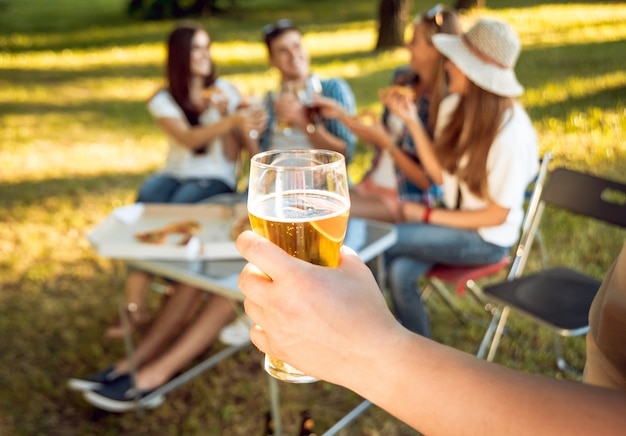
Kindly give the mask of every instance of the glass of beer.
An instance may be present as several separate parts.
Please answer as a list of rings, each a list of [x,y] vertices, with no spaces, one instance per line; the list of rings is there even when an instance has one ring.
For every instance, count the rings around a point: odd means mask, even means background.
[[[320,79],[315,75],[310,75],[307,81],[304,96],[305,97],[300,99],[304,106],[308,122],[306,128],[306,132],[313,134],[322,120],[320,111],[320,107],[316,105],[315,98],[322,93],[322,87]]]
[[[338,266],[340,249],[346,232],[349,215],[350,203],[345,161],[342,154],[327,150],[274,150],[254,155],[251,160],[248,201],[248,211],[252,230],[268,239],[294,257],[319,265],[330,267]],[[266,371],[277,379],[294,383],[307,383],[317,381],[283,361],[266,355],[264,365]]]

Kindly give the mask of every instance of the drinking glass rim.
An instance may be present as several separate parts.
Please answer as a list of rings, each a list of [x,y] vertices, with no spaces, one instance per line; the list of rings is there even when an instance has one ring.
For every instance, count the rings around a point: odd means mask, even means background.
[[[269,150],[258,153],[251,157],[251,165],[265,169],[271,168],[277,171],[286,171],[295,169],[302,170],[319,170],[320,167],[340,164],[345,163],[345,159],[344,155],[336,151],[319,149],[296,149],[294,150]],[[268,156],[282,154],[288,154],[295,155],[320,155],[331,156],[336,159],[326,162],[320,163],[310,166],[289,165],[279,166],[269,163],[260,162],[259,159],[264,158]]]

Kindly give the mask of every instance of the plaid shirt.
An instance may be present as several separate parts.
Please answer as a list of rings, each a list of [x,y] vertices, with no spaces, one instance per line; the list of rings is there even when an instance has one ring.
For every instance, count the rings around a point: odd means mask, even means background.
[[[428,192],[424,192],[421,188],[408,179],[403,172],[396,168],[396,174],[399,194],[402,200],[422,202],[429,205],[438,203],[441,199],[442,193],[440,187],[433,184]],[[419,160],[414,142],[406,127],[404,127],[402,132],[395,144],[407,155],[419,163]],[[402,66],[394,70],[392,77],[392,83],[404,86],[412,85],[419,79],[411,69],[407,66]],[[417,102],[417,114],[424,126],[428,125],[430,101],[422,95]],[[384,125],[387,125],[387,119],[389,115],[389,110],[385,106],[382,119]]]

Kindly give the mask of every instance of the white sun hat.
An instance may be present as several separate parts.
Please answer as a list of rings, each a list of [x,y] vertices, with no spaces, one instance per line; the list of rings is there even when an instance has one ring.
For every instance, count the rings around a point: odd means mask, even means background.
[[[521,44],[517,34],[509,24],[501,21],[490,19],[481,19],[464,35],[435,34],[432,38],[434,44],[439,51],[460,69],[469,80],[479,87],[500,96],[513,97],[521,95],[524,89],[518,81],[514,71],[515,64],[519,56]]]

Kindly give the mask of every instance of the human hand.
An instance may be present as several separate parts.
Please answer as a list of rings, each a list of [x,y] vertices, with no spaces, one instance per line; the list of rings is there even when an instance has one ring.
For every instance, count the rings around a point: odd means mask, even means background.
[[[410,222],[423,222],[427,210],[427,206],[417,202],[403,202],[400,207],[401,213],[405,221]]]
[[[228,110],[228,105],[229,101],[227,96],[220,88],[213,87],[204,92],[204,96],[206,103],[207,107],[213,107],[223,116],[227,114]]]
[[[274,109],[277,119],[287,124],[304,128],[308,122],[306,118],[304,107],[296,95],[289,93],[283,93],[274,100]]]
[[[393,146],[393,141],[387,129],[374,113],[370,111],[364,111],[364,112],[348,120],[344,121],[344,123],[361,141],[375,146],[384,149],[388,148]]]
[[[263,107],[259,105],[252,105],[236,111],[242,116],[241,122],[238,128],[245,135],[252,139],[257,139],[266,126],[267,120],[267,113]]]
[[[379,90],[379,97],[382,103],[405,124],[409,123],[411,121],[416,119],[417,115],[417,107],[414,100],[407,94],[399,92],[395,92],[396,87]],[[403,88],[397,87],[397,88],[401,89]]]
[[[352,250],[343,246],[339,266],[335,268],[317,266],[290,256],[274,244],[253,232],[247,231],[240,235],[236,242],[237,248],[249,262],[243,270],[239,278],[239,287],[246,297],[244,304],[246,312],[254,323],[251,333],[251,340],[260,350],[287,362],[313,377],[344,385],[350,385],[368,365],[368,361],[379,358],[371,345],[387,340],[387,335],[400,327],[391,314],[371,272]]]
[[[336,119],[343,122],[343,120],[350,117],[350,116],[346,111],[344,107],[339,104],[336,100],[329,98],[316,95],[314,99],[314,104],[321,109],[320,110],[321,115],[325,118],[329,118]]]

